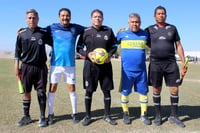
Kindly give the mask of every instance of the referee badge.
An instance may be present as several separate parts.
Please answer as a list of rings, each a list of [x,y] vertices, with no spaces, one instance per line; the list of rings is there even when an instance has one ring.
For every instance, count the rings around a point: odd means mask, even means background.
[[[108,36],[106,34],[104,37],[104,40],[108,40]]]
[[[42,39],[39,39],[38,42],[39,45],[42,45],[43,43]]]

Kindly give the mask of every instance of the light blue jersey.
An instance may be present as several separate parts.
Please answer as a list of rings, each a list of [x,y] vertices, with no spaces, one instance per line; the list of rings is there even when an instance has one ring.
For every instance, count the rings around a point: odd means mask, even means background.
[[[51,66],[75,66],[75,53],[76,39],[79,34],[86,28],[82,26],[77,24],[69,24],[69,26],[67,27],[63,27],[60,23],[56,23],[51,25],[47,28],[51,31],[51,33],[53,40],[53,46],[51,58]]]

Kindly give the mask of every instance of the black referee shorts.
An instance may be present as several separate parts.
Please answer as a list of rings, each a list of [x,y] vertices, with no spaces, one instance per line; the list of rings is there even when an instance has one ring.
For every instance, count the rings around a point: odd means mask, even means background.
[[[104,90],[110,90],[114,89],[113,78],[112,64],[111,63],[107,63],[100,65],[95,64],[87,60],[85,60],[83,71],[83,86],[87,91],[92,92],[96,91],[98,85],[98,81],[99,81],[101,89]]]
[[[21,78],[25,92],[31,92],[33,85],[35,89],[35,90],[39,90],[40,89],[46,92],[47,79],[48,69],[47,71],[47,66],[45,65],[41,67],[33,66],[34,65],[24,64],[24,62],[21,66]]]
[[[167,86],[177,86],[177,87],[179,86],[177,82],[176,84],[176,80],[180,78],[179,68],[176,62],[152,62],[149,64],[148,79],[149,85],[153,86],[154,87],[161,87],[163,82],[163,77],[165,80],[166,87]]]

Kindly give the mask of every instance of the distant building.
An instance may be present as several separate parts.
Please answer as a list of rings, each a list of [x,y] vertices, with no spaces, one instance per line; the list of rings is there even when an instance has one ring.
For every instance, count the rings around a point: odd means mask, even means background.
[[[186,57],[187,56],[189,55],[190,57],[189,61],[198,62],[200,59],[200,51],[186,51],[184,52]],[[180,60],[178,54],[176,54],[176,59],[179,61]]]

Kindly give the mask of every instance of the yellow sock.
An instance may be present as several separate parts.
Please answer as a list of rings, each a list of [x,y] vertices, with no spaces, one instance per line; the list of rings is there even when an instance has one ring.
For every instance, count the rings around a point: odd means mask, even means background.
[[[130,112],[128,111],[128,107],[129,97],[128,96],[121,95],[121,105],[124,113],[125,112]]]
[[[140,93],[139,97],[141,108],[141,116],[144,116],[147,112],[147,108],[148,104],[147,106],[148,102],[148,98],[147,95],[141,95]]]

